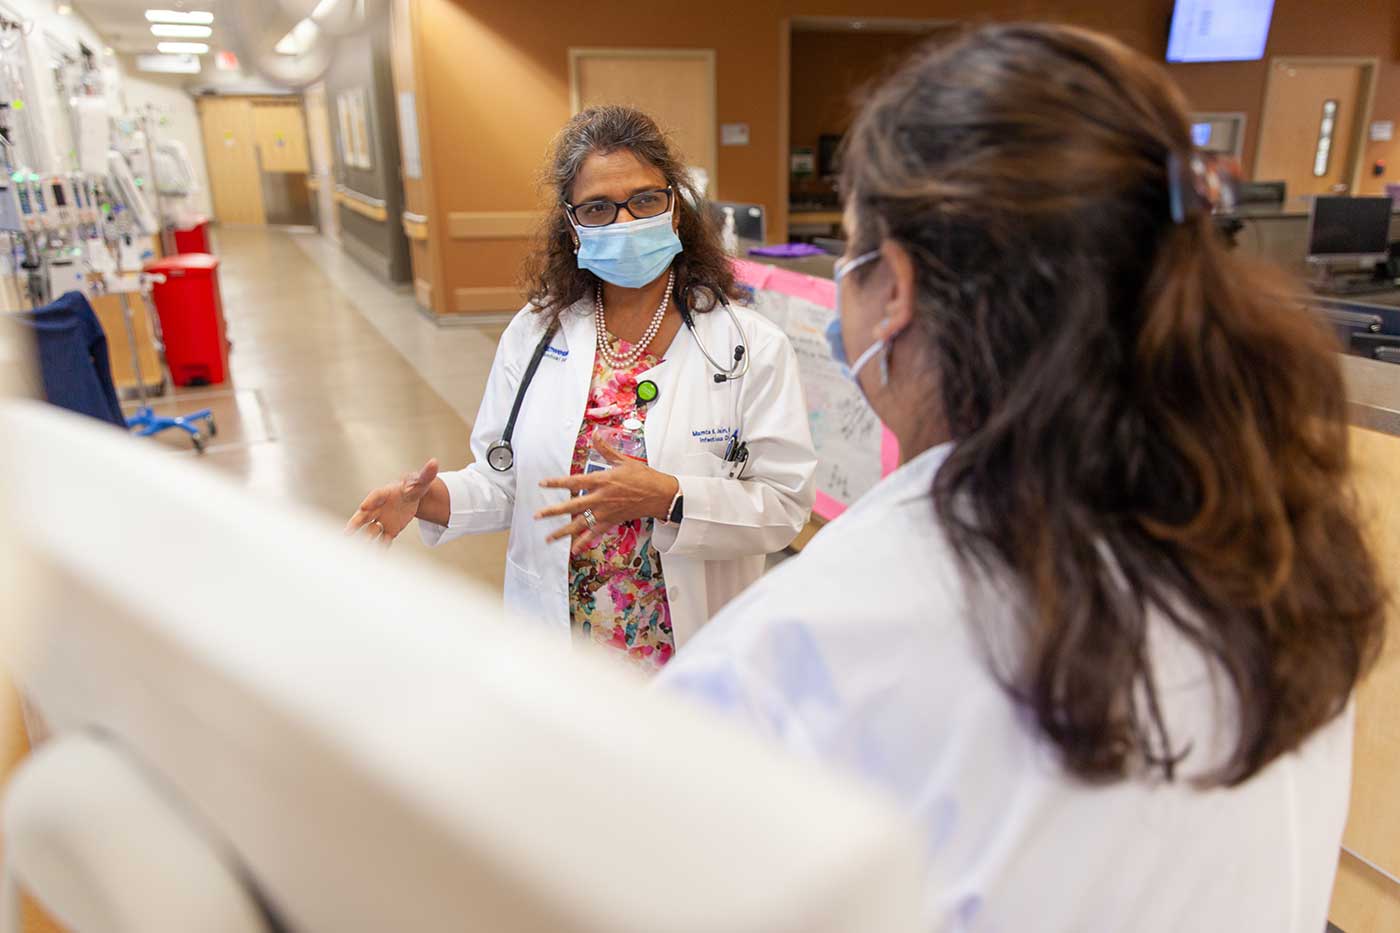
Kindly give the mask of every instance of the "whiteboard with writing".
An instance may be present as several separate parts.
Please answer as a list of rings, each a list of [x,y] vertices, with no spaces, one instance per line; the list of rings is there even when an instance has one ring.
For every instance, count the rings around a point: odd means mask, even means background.
[[[856,387],[831,356],[825,330],[834,318],[834,282],[759,264],[741,261],[737,264],[740,282],[752,291],[751,306],[785,332],[796,354],[813,440],[818,457],[816,514],[828,520],[835,517],[877,483],[895,465],[894,442]]]

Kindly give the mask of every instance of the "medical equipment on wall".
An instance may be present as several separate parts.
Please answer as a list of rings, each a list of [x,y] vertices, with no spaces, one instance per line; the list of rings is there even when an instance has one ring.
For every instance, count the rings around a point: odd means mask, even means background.
[[[114,187],[114,194],[118,196],[125,208],[134,232],[146,235],[154,235],[160,231],[160,222],[139,187],[128,160],[119,150],[111,149],[108,155],[109,177]]]
[[[119,295],[141,406],[127,426],[145,436],[174,427],[185,431],[198,451],[216,431],[209,409],[174,418],[157,416],[150,406],[149,389],[137,347],[131,295],[139,295],[159,347],[159,326],[149,304],[150,280],[141,271],[156,254],[150,237],[160,231],[160,221],[150,202],[149,186],[132,171],[131,160],[113,145],[112,122],[101,73],[86,48],[61,54],[48,81],[36,62],[47,68],[54,54],[36,58],[25,27],[7,20],[0,10],[0,246],[0,300],[6,309],[37,308],[72,290],[91,296]],[[68,104],[67,119],[57,119],[63,102]],[[68,142],[55,144],[60,128]]]
[[[111,113],[106,101],[102,97],[86,96],[72,99],[76,151],[79,171],[91,175],[105,174],[111,134]]]
[[[47,172],[63,168],[50,116],[58,112],[58,100],[53,77],[48,70],[49,56],[43,45],[44,38],[31,23],[17,23],[0,15],[0,101],[4,101],[5,124],[10,131],[8,137],[16,151],[10,167],[24,165],[32,171]]]
[[[148,198],[162,228],[162,237],[168,227],[181,228],[193,226],[202,220],[192,203],[193,196],[200,190],[188,151],[180,141],[160,137],[158,128],[165,118],[149,106],[139,117],[139,127],[126,134],[120,146],[142,191]]]
[[[686,298],[685,293],[694,289],[676,290],[674,300],[683,322],[701,353],[715,371],[713,378],[716,385],[735,381],[748,374],[749,358],[746,334],[737,315],[724,295],[707,289],[728,314],[737,332],[738,340],[732,351],[733,364],[721,364],[707,349],[698,333],[691,308],[692,300]],[[498,472],[507,472],[514,467],[512,440],[516,421],[528,389],[558,327],[557,319],[547,329],[536,346],[516,393],[502,437],[488,447],[486,458],[488,465]],[[741,476],[748,459],[748,447],[741,439],[738,394],[735,390],[734,430],[723,459],[730,464],[730,479]],[[655,400],[655,383],[646,381],[638,385],[638,403],[648,403]],[[651,396],[645,399],[641,393],[646,385],[651,387]]]
[[[50,211],[55,229],[71,228],[77,224],[78,214],[76,200],[69,177],[62,175],[54,175],[43,179],[41,183],[49,197]]]

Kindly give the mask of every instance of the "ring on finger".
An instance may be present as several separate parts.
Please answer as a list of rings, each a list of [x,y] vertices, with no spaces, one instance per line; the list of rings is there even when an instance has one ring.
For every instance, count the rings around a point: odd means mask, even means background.
[[[581,514],[589,529],[592,530],[596,527],[597,521],[596,517],[591,509],[585,509]]]

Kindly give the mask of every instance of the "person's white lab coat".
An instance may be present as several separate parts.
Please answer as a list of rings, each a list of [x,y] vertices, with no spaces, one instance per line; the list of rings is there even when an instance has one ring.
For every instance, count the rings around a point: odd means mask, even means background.
[[[656,522],[653,541],[660,555],[677,650],[723,605],[763,574],[766,555],[788,546],[806,522],[813,502],[816,459],[794,353],[786,336],[757,312],[735,307],[748,341],[749,372],[740,379],[719,384],[688,328],[681,327],[661,363],[640,377],[655,382],[660,395],[645,409],[644,432],[649,466],[678,477],[684,500],[684,517],[677,527]],[[567,500],[568,491],[540,488],[540,480],[568,476],[587,401],[595,359],[596,335],[591,301],[582,301],[562,313],[561,324],[526,393],[513,434],[514,468],[500,473],[485,463],[486,447],[501,438],[523,374],[548,322],[527,307],[514,318],[501,339],[470,441],[476,461],[462,470],[440,474],[450,494],[450,518],[446,527],[419,520],[424,542],[434,546],[465,534],[510,529],[504,589],[506,607],[521,617],[545,622],[567,637],[570,624],[568,578],[569,540],[546,543],[547,535],[568,519],[535,520],[537,510]],[[729,359],[739,339],[729,315],[721,309],[693,317],[705,346],[717,360]],[[748,467],[741,479],[729,479],[722,455],[735,427],[749,447]]]
[[[1352,725],[1351,709],[1241,786],[1200,791],[1188,780],[1221,761],[1230,743],[1230,692],[1194,649],[1163,624],[1150,627],[1149,645],[1169,731],[1177,750],[1190,749],[1175,783],[1136,778],[1101,786],[1074,779],[1059,766],[1054,750],[990,674],[979,628],[1002,650],[1019,642],[1007,596],[973,594],[935,515],[930,492],[947,447],[927,451],[885,479],[803,549],[726,607],[661,673],[656,687],[687,692],[804,756],[815,758],[884,790],[903,806],[926,841],[929,931],[1034,930],[1039,933],[1323,930],[1348,802]]]

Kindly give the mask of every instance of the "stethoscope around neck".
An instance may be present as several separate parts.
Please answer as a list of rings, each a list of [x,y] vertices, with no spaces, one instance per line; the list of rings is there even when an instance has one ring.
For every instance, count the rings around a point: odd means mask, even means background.
[[[721,364],[705,346],[697,331],[689,301],[685,296],[690,289],[678,290],[673,298],[674,304],[697,347],[715,372],[713,378],[717,385],[743,378],[749,370],[749,356],[746,335],[736,313],[722,292],[706,288],[723,307],[728,314],[738,334],[738,342],[733,348],[732,363]],[[486,453],[486,461],[490,467],[498,472],[509,472],[514,466],[512,442],[514,428],[527,391],[542,360],[559,328],[559,320],[557,316],[548,326],[535,348],[516,393],[508,419],[501,438],[490,445]],[[638,385],[638,403],[650,403],[657,398],[657,386],[648,380]],[[743,446],[737,442],[737,412],[735,437],[730,449],[738,450]]]

